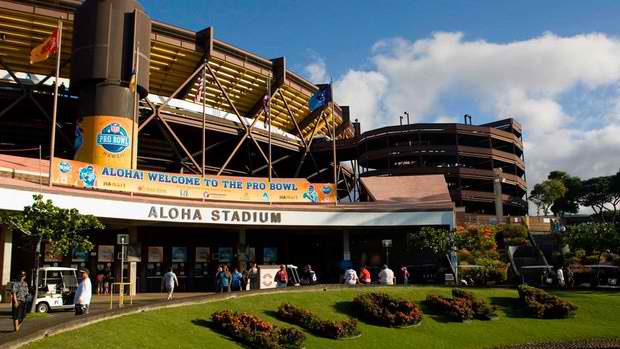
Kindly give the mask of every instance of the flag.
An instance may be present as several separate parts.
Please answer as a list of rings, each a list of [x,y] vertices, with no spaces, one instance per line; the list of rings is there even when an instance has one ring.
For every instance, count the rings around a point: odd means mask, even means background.
[[[129,86],[128,86],[132,94],[136,92],[137,86],[137,75],[135,71],[134,71],[131,76],[129,84]]]
[[[201,103],[201,99],[203,90],[204,88],[204,84],[203,80],[201,76],[198,76],[198,85],[197,92],[194,98],[194,103]]]
[[[30,56],[30,64],[33,64],[47,60],[49,56],[53,54],[57,51],[58,47],[58,29],[55,29],[53,33],[44,41],[39,45],[32,49]]]
[[[325,84],[323,85],[319,85],[319,90],[309,99],[308,104],[310,111],[312,112],[317,109],[327,105],[332,99],[331,84]]]
[[[268,122],[268,118],[270,117],[270,102],[271,96],[270,96],[267,94],[266,94],[263,99],[263,108],[265,115],[265,121]]]

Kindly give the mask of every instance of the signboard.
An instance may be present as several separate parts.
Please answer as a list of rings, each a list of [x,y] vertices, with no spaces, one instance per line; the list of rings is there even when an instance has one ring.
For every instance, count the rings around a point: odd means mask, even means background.
[[[277,259],[277,248],[273,247],[265,247],[263,250],[263,262],[266,263],[276,263]]]
[[[187,262],[187,248],[185,247],[172,247],[172,262],[175,263],[183,263]]]
[[[382,245],[384,248],[388,248],[392,247],[392,240],[382,240]]]
[[[99,245],[98,248],[98,262],[113,262],[114,260],[114,246],[112,245]]]
[[[90,254],[86,251],[80,249],[74,248],[72,250],[72,262],[83,262],[87,261],[89,255]]]
[[[336,201],[335,185],[328,183],[311,183],[302,178],[274,179],[270,182],[267,178],[240,177],[228,176],[206,176],[169,173],[139,170],[95,165],[84,162],[54,158],[53,163],[52,176],[53,184],[88,189],[93,189],[181,198],[244,202],[277,203],[305,203],[309,204],[332,203]]]
[[[120,245],[127,245],[129,242],[129,234],[117,234],[117,244]]]
[[[271,265],[259,265],[259,289],[271,289],[276,287],[275,276],[279,270],[279,266]]]
[[[195,262],[198,263],[205,263],[209,262],[210,258],[210,248],[208,247],[196,247],[195,250]]]
[[[152,246],[148,247],[148,255],[147,260],[148,258],[148,263],[159,263],[163,262],[163,247],[159,246]]]
[[[229,247],[220,247],[218,250],[218,258],[219,262],[226,263],[228,263],[232,261],[233,257],[233,248]]]

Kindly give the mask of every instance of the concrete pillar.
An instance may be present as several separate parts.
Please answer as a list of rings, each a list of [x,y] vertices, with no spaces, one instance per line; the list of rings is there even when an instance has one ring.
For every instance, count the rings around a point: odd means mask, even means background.
[[[238,244],[237,248],[238,264],[239,269],[242,273],[246,268],[246,265],[248,261],[248,251],[246,239],[246,228],[240,228],[238,236]]]
[[[8,229],[4,226],[0,225],[0,287],[1,288],[5,285],[10,281],[11,273],[12,244],[12,239],[13,235],[11,230]]]
[[[350,261],[351,259],[350,244],[349,231],[344,229],[343,234],[343,260],[346,261]]]
[[[137,262],[129,262],[128,269],[128,273],[129,281],[131,284],[129,291],[131,296],[135,296],[137,292]],[[137,227],[133,226],[128,228],[129,238],[129,244],[136,244],[138,241],[138,232]]]

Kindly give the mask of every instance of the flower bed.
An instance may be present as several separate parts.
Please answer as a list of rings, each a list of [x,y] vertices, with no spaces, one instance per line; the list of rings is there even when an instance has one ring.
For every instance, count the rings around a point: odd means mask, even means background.
[[[354,310],[361,319],[378,325],[392,327],[402,327],[411,325],[415,325],[421,322],[423,316],[422,312],[416,304],[405,300],[396,298],[383,293],[368,293],[356,297],[353,301]]]
[[[435,312],[447,315],[452,319],[456,321],[464,321],[474,319],[487,320],[496,317],[496,308],[490,305],[485,301],[474,297],[473,293],[459,289],[453,289],[452,294],[453,298],[448,298],[436,295],[428,295],[426,299],[426,304]]]
[[[259,319],[258,317],[245,313],[239,313],[228,310],[222,310],[212,314],[211,319],[217,329],[240,342],[254,348],[279,349],[294,349],[303,348],[303,343],[305,339],[305,335],[300,331],[294,328],[277,328],[270,323]]]
[[[284,303],[278,308],[277,317],[283,321],[298,325],[319,336],[336,339],[349,338],[361,334],[357,327],[357,321],[353,319],[340,321],[336,321],[322,320],[312,313],[311,311],[300,308],[288,303]]]
[[[523,284],[518,287],[518,291],[520,299],[525,305],[530,313],[537,318],[566,318],[575,314],[578,307],[569,302],[563,300],[556,296],[549,294],[543,290]]]

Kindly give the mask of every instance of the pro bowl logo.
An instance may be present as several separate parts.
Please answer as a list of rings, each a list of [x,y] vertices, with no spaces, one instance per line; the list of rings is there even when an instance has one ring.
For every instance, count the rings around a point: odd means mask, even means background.
[[[70,172],[72,168],[71,164],[65,161],[61,161],[59,164],[59,171],[62,173],[68,173]]]
[[[116,123],[110,123],[102,129],[100,133],[97,134],[97,144],[103,147],[107,151],[113,153],[121,153],[128,147],[130,143],[130,139],[126,131],[120,124]]]
[[[95,173],[93,165],[88,165],[79,169],[79,179],[83,184],[85,188],[93,188],[95,184],[96,178],[96,173]]]
[[[321,190],[322,193],[326,195],[330,194],[332,191],[331,187],[329,185],[325,184],[325,186],[324,184]]]

